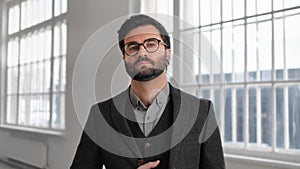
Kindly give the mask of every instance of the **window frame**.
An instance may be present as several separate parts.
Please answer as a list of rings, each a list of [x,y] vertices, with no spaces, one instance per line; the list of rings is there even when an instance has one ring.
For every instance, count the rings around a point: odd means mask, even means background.
[[[225,153],[229,156],[233,155],[258,158],[268,160],[268,159],[272,160],[289,162],[294,164],[300,166],[299,160],[300,156],[300,149],[295,150],[285,147],[287,149],[281,148],[277,148],[276,141],[276,108],[275,106],[276,102],[275,98],[276,92],[276,87],[279,85],[291,86],[292,85],[300,85],[300,79],[287,79],[279,80],[275,78],[275,71],[274,33],[274,23],[276,18],[276,14],[286,11],[291,11],[296,9],[300,9],[300,5],[295,7],[290,7],[277,10],[273,10],[274,5],[272,0],[270,0],[272,5],[270,12],[256,13],[253,15],[247,15],[247,0],[244,0],[244,17],[234,18],[227,20],[223,20],[223,0],[218,0],[220,3],[220,22],[211,23],[205,25],[201,25],[201,17],[199,17],[199,24],[193,27],[180,29],[180,25],[173,25],[174,31],[172,34],[181,34],[182,32],[186,32],[196,30],[206,29],[208,27],[220,27],[221,34],[220,37],[221,44],[220,51],[221,57],[223,60],[223,26],[232,23],[242,21],[241,25],[244,25],[244,62],[244,69],[243,74],[244,80],[240,81],[226,82],[224,76],[220,76],[220,83],[204,84],[202,83],[201,76],[199,76],[197,84],[187,84],[181,85],[182,88],[188,90],[192,88],[203,90],[203,88],[214,88],[209,91],[212,96],[215,88],[218,88],[222,91],[221,96],[220,107],[224,107],[225,103],[224,98],[224,93],[227,88],[232,89],[236,87],[241,87],[244,91],[244,96],[242,101],[244,104],[244,109],[243,113],[245,122],[243,132],[248,134],[244,134],[243,138],[244,140],[242,145],[235,141],[233,143],[226,143],[224,140],[224,118],[221,119],[220,126]],[[247,19],[252,18],[263,17],[270,14],[271,18],[269,20],[271,23],[272,33],[271,31],[272,41],[272,49],[271,53],[272,57],[271,80],[263,80],[258,79],[254,81],[249,81],[248,76],[249,71],[247,67],[247,27],[249,24]],[[248,110],[249,108],[248,103],[249,87],[254,86],[258,86],[257,89],[265,85],[269,85],[271,88],[271,108],[272,120],[271,147],[265,148],[250,145],[249,141],[249,115]],[[184,8],[182,3],[188,3],[181,0],[173,0],[173,7],[174,11],[173,15],[182,17],[182,9]],[[175,62],[175,67],[173,64],[174,76],[182,82],[183,71],[180,63]],[[156,9],[153,7],[150,9],[142,9],[141,11],[147,14],[147,12],[156,13]],[[201,68],[201,63],[198,63],[199,73],[202,76]],[[232,117],[232,123],[236,124],[236,115]],[[173,49],[178,53],[183,53],[178,49]],[[175,48],[180,46],[179,42],[178,44],[174,44]],[[289,129],[285,129],[285,138]],[[224,75],[223,68],[221,68],[221,74]],[[293,15],[300,15],[300,11],[296,14]],[[233,133],[234,139],[237,135]],[[200,1],[198,9],[201,9],[200,4]],[[201,43],[201,39],[199,37],[199,43]],[[232,97],[231,99],[236,99],[236,97]],[[199,16],[201,16],[200,10],[199,11]],[[210,6],[212,9],[212,5],[210,2]],[[281,16],[285,18],[289,16]],[[231,72],[232,76],[235,72]],[[272,157],[270,157],[270,153],[272,153]],[[157,6],[157,1],[154,5]],[[145,8],[145,5],[140,6]],[[210,12],[210,17],[213,15]],[[236,129],[236,126],[231,129]],[[199,96],[196,92],[195,95]],[[263,20],[259,22],[265,22]],[[237,101],[231,101],[235,103]],[[288,127],[288,124],[284,125]]]
[[[67,6],[67,1],[62,2],[62,0],[51,0],[51,12],[50,17],[42,20],[36,20],[36,22],[26,27],[21,26],[22,19],[21,4],[28,0],[8,0],[1,2],[1,6],[2,10],[0,11],[3,15],[1,16],[2,26],[2,31],[0,37],[4,40],[1,44],[1,62],[0,69],[1,67],[0,76],[1,87],[0,94],[1,100],[0,104],[1,112],[0,128],[25,132],[29,132],[50,135],[62,136],[65,130],[66,117],[65,112],[66,107],[65,105],[66,87],[62,90],[54,90],[53,86],[54,70],[54,62],[56,58],[60,59],[60,62],[67,59],[67,52],[63,53],[58,56],[54,56],[54,36],[55,32],[54,29],[58,26],[60,26],[59,31],[62,31],[61,25],[65,25],[65,38],[67,38],[67,15],[68,11]],[[7,101],[9,95],[15,95],[17,100],[17,105],[21,95],[20,90],[20,68],[25,65],[20,63],[20,60],[15,66],[18,70],[17,79],[18,77],[17,88],[17,92],[13,94],[8,93],[8,70],[9,68],[7,64],[8,50],[8,45],[9,41],[15,38],[18,38],[18,59],[20,59],[21,39],[25,37],[30,33],[39,33],[42,31],[46,31],[47,29],[51,30],[50,58],[46,58],[41,60],[27,63],[31,68],[39,64],[43,64],[44,69],[46,62],[50,62],[50,76],[49,82],[50,82],[48,91],[36,92],[31,91],[28,93],[23,93],[29,97],[35,96],[42,97],[48,97],[49,107],[48,106],[49,116],[49,120],[46,127],[41,125],[36,126],[29,123],[23,125],[18,123],[18,115],[20,110],[16,108],[17,115],[15,124],[12,124],[7,121]],[[54,113],[53,108],[54,102],[53,98],[55,94],[64,95],[63,113],[58,110],[63,118],[58,127],[52,126],[53,120],[52,120]],[[19,5],[19,20],[18,31],[9,34],[9,12],[10,6]],[[59,9],[55,9],[55,3],[57,2],[61,3]],[[59,67],[60,72],[63,67],[66,72],[66,62],[64,62],[65,65]],[[59,40],[62,44],[62,35],[60,35]],[[64,9],[63,10],[62,5],[66,5]],[[66,78],[66,74],[64,73],[64,78]],[[66,83],[66,79],[62,80]],[[63,39],[66,41],[67,44],[67,39]],[[62,78],[60,73],[59,77]],[[57,16],[57,10],[59,13]],[[65,48],[67,47],[65,43]]]

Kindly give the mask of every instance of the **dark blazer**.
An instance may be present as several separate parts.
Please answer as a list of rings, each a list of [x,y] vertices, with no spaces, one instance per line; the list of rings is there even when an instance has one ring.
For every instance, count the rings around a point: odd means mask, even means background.
[[[197,98],[182,91],[170,85],[170,96],[173,102],[173,117],[174,122],[170,129],[172,148],[171,146],[169,161],[169,169],[225,169],[225,165],[220,135],[216,120],[212,103],[207,100]],[[101,169],[104,164],[107,169],[133,169],[137,168],[137,160],[142,157],[135,142],[127,123],[124,117],[124,113],[128,104],[128,90],[125,90],[124,92],[108,100],[92,106],[90,113],[72,164],[70,169]],[[156,143],[158,146],[161,144],[158,140]],[[115,153],[117,152],[122,152],[125,154]],[[155,144],[155,138],[152,142]]]

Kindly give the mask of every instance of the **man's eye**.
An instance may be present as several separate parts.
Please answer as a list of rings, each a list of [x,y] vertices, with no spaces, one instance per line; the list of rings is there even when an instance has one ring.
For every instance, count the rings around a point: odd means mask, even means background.
[[[147,48],[151,48],[156,47],[156,44],[154,43],[147,43]]]
[[[139,47],[137,46],[139,45],[133,45],[129,47],[129,50],[132,51],[137,51]]]

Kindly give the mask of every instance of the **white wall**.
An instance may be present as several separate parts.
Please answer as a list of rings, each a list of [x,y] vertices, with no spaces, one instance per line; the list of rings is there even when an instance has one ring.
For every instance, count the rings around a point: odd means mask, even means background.
[[[12,139],[24,139],[35,141],[40,141],[48,144],[49,148],[48,160],[49,162],[49,169],[63,169],[68,168],[73,158],[81,133],[82,129],[78,121],[76,114],[74,110],[71,92],[72,92],[72,87],[71,85],[74,65],[81,48],[89,37],[102,26],[113,20],[128,14],[128,0],[69,0],[68,5],[67,24],[68,22],[68,45],[67,49],[68,53],[67,60],[67,71],[66,106],[66,130],[64,136],[56,136],[44,135],[33,133],[26,133],[5,129],[0,128],[0,157],[3,157],[6,152],[10,151],[11,147],[8,146],[7,140]],[[107,92],[108,86],[101,86],[97,92]],[[122,56],[115,56],[116,60],[118,61]],[[106,77],[102,77],[101,81],[104,82]],[[119,55],[120,53],[115,54]]]

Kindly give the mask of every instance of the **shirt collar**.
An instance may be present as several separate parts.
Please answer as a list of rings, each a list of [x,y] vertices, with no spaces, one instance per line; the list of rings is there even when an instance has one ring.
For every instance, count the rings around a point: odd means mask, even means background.
[[[168,100],[170,90],[169,87],[168,82],[159,93],[156,98],[155,98],[151,104],[156,104],[159,108],[163,106]],[[139,110],[141,110],[145,111],[149,108],[143,104],[143,103],[132,89],[131,87],[130,89],[130,100],[133,106]]]

